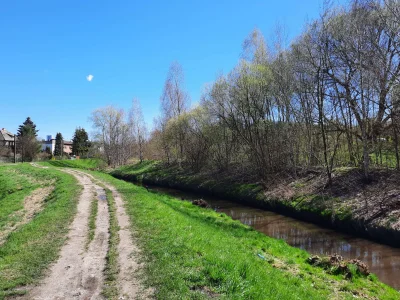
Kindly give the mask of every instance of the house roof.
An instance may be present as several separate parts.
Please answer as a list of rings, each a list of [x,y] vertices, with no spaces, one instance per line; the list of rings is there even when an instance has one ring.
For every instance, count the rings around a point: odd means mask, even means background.
[[[4,128],[3,127],[0,131],[0,133],[2,136],[4,140],[9,141],[13,141],[14,139],[14,134],[11,133]]]
[[[57,139],[51,139],[50,141],[42,140],[41,143],[44,144],[53,144],[51,143]],[[72,141],[65,141],[64,139],[63,144],[64,145],[71,145],[72,147],[73,143]]]

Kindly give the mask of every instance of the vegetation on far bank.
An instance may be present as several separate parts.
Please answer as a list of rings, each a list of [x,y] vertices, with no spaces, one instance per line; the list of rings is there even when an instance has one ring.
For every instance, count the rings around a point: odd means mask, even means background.
[[[181,201],[166,195],[148,191],[144,188],[116,179],[104,173],[92,172],[93,175],[114,185],[125,199],[127,211],[132,221],[132,229],[145,257],[144,272],[147,284],[156,288],[156,297],[160,299],[206,299],[215,297],[225,299],[352,299],[356,296],[365,298],[398,299],[399,295],[397,291],[379,282],[373,274],[366,277],[360,275],[354,266],[350,267],[352,274],[351,279],[346,279],[345,275],[332,272],[310,265],[307,261],[309,253],[289,246],[284,241],[270,238],[238,222],[223,214],[197,207],[188,202]]]
[[[26,292],[19,287],[39,281],[46,267],[58,257],[59,249],[63,245],[70,224],[75,214],[78,196],[81,189],[74,177],[51,168],[39,168],[24,164],[0,166],[0,225],[9,226],[14,222],[12,214],[23,209],[22,204],[25,197],[36,188],[44,182],[50,182],[54,187],[53,191],[44,199],[41,211],[34,215],[30,222],[19,227],[8,235],[4,243],[0,247],[0,300],[6,296]]]

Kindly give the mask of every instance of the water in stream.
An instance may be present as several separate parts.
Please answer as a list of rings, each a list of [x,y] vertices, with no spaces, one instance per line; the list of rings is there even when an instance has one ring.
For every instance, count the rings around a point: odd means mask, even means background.
[[[289,245],[303,249],[312,254],[320,255],[339,254],[345,258],[356,258],[365,262],[369,267],[371,272],[375,273],[381,281],[399,290],[400,290],[400,249],[380,244],[364,239],[345,234],[329,229],[281,215],[272,212],[246,206],[233,202],[211,197],[201,197],[205,200],[218,212],[222,212],[243,223],[250,226],[267,235],[276,238],[285,240]],[[198,195],[173,189],[157,187],[150,187],[154,190],[187,200],[199,199]]]

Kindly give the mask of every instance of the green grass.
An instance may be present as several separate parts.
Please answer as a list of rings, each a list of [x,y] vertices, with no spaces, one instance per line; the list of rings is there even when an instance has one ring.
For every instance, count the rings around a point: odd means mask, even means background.
[[[116,213],[116,208],[113,196],[111,191],[103,186],[104,190],[105,188],[110,217],[109,238],[109,246],[106,258],[106,266],[104,271],[105,277],[105,284],[102,293],[107,299],[118,299],[118,290],[117,279],[119,270],[118,259],[118,255],[119,233],[118,235],[119,228]]]
[[[39,172],[35,172],[31,173],[32,169],[29,165],[21,165],[17,168],[11,165],[0,166],[0,230],[7,226],[11,226],[18,222],[20,216],[15,212],[22,211],[25,197],[32,193],[36,189],[51,184],[52,178],[47,174],[43,174]]]
[[[382,158],[376,155],[378,154],[374,153],[371,153],[370,156],[371,165],[377,166],[381,166],[389,168],[396,168],[396,158],[395,153],[391,152],[393,151],[382,150]]]
[[[93,241],[95,233],[96,225],[96,219],[98,211],[98,201],[96,197],[97,196],[94,196],[91,202],[90,208],[90,212],[88,226],[89,230],[88,237],[86,244],[86,249],[88,248],[89,244]]]
[[[309,256],[307,252],[288,246],[284,241],[270,238],[222,214],[199,208],[188,202],[181,201],[166,195],[148,192],[143,188],[116,179],[101,173],[92,173],[115,186],[125,199],[127,211],[133,223],[132,228],[136,235],[144,256],[146,280],[146,284],[156,288],[156,299],[206,299],[215,297],[223,299],[326,299],[330,298],[353,299],[355,294],[384,299],[398,299],[400,293],[376,280],[358,276],[346,281],[343,275],[333,275],[320,268],[309,265],[306,261]]]
[[[21,289],[15,290],[15,288],[36,282],[41,278],[46,267],[58,257],[59,248],[63,245],[70,224],[76,211],[76,207],[78,196],[80,191],[80,187],[74,177],[53,169],[42,169],[33,167],[27,164],[20,164],[15,166],[0,167],[0,174],[6,174],[11,170],[15,170],[16,173],[27,175],[38,180],[48,180],[53,181],[54,189],[52,193],[46,199],[43,210],[29,222],[10,234],[5,242],[0,248],[0,299],[4,299],[5,296],[25,292]],[[19,182],[18,188],[30,190],[34,182],[24,181],[16,176],[12,178]],[[0,199],[0,206],[3,210],[3,199]],[[22,201],[17,196],[14,201]],[[23,197],[22,193],[19,196]]]
[[[41,164],[46,165],[51,165],[56,167],[60,167],[77,168],[88,170],[101,170],[105,168],[106,164],[103,160],[99,159],[93,159],[88,159],[66,160],[51,160]]]

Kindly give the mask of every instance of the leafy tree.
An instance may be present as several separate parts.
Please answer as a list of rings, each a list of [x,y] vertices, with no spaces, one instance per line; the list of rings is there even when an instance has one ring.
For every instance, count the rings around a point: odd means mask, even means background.
[[[89,152],[90,142],[88,136],[88,135],[84,128],[82,128],[78,127],[75,131],[73,139],[72,152],[74,155],[78,155],[81,156]]]
[[[54,156],[60,156],[63,154],[62,150],[63,152],[62,145],[63,137],[61,133],[57,133],[56,136],[56,141],[55,145]]]
[[[19,126],[17,133],[18,139],[18,147],[20,151],[22,157],[22,161],[32,161],[40,150],[40,145],[36,140],[38,129],[37,131],[36,126],[32,120],[28,116],[24,123]]]

